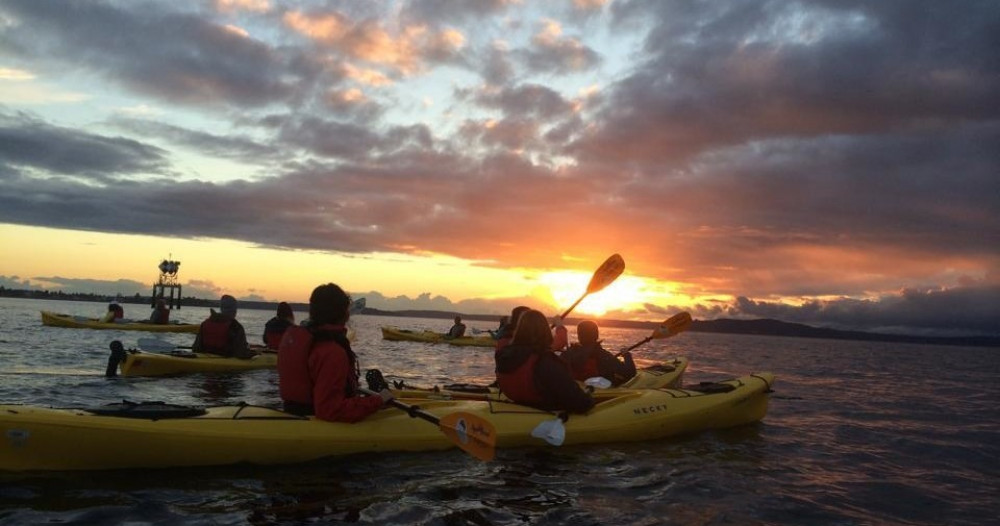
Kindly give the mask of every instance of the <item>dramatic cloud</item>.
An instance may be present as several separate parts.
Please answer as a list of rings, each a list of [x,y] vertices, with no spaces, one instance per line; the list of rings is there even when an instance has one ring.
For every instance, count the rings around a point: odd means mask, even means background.
[[[27,170],[38,170],[55,176],[81,177],[107,183],[110,177],[117,176],[163,173],[169,169],[166,151],[131,139],[101,136],[82,131],[54,126],[24,113],[4,113],[0,107],[0,164]]]
[[[207,21],[192,13],[168,13],[158,8],[162,4],[135,2],[131,11],[101,2],[35,2],[31,0],[9,0],[1,7],[11,20],[0,34],[0,43],[18,53],[18,58],[50,73],[56,73],[65,68],[102,75],[140,93],[181,103],[204,105],[258,106],[290,99],[302,83],[311,81],[319,72],[318,65],[303,58],[300,52],[270,46],[231,30],[226,25]]]
[[[308,9],[273,2],[225,0],[206,4],[3,0],[0,11],[0,222],[100,231],[239,240],[263,246],[365,253],[446,254],[502,267],[553,268],[623,253],[631,273],[669,284],[704,316],[765,316],[842,327],[1000,332],[995,321],[1000,269],[1000,117],[1000,6],[992,2],[886,1],[850,4],[831,0],[698,3],[652,0],[584,1],[544,3],[423,1],[392,8],[378,3],[334,2]],[[39,93],[84,93],[89,103],[58,105],[22,95],[26,87]],[[123,118],[120,107],[158,109]],[[203,159],[227,162],[219,175]],[[432,295],[415,303],[451,302]],[[132,204],[110,210],[109,201]],[[944,315],[952,307],[962,319]]]

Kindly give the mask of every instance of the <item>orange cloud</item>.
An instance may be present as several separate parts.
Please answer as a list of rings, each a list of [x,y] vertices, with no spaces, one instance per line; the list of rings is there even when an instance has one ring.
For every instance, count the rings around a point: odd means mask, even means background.
[[[256,12],[267,12],[270,8],[270,4],[268,0],[216,0],[216,6],[219,11],[233,11],[242,10]]]
[[[347,77],[361,83],[373,86],[383,86],[390,85],[394,82],[388,76],[374,69],[361,68],[349,63],[345,63],[342,68]]]
[[[356,22],[339,13],[309,14],[297,11],[284,14],[284,22],[292,29],[316,41],[338,50],[350,57],[393,68],[403,74],[412,75],[423,69],[425,61],[430,58],[439,59],[451,56],[465,45],[465,37],[460,31],[449,29],[433,32],[423,25],[408,25],[403,27],[398,34],[393,35],[383,28],[380,22],[371,20]]]

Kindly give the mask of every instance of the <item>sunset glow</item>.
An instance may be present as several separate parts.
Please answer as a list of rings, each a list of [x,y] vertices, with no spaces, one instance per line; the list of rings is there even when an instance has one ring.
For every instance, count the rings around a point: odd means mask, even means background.
[[[576,315],[585,314],[600,316],[612,311],[628,312],[634,310],[641,310],[645,303],[659,304],[670,299],[662,294],[651,292],[648,281],[634,276],[623,275],[603,290],[587,295],[575,309]],[[574,271],[547,272],[540,276],[539,281],[551,290],[551,297],[557,307],[567,308],[584,293],[593,274]]]
[[[209,297],[225,292],[243,299],[302,301],[317,284],[334,280],[376,308],[498,314],[524,303],[556,314],[580,297],[596,267],[612,253],[623,255],[627,270],[611,287],[586,297],[574,314],[658,321],[682,309],[699,318],[771,318],[822,326],[974,335],[1000,332],[1000,234],[996,108],[997,51],[991,31],[998,7],[987,2],[961,9],[899,8],[883,2],[686,3],[583,0],[556,2],[276,2],[265,0],[143,2],[2,0],[0,15],[0,287],[145,293],[160,258],[179,258],[185,290]]]

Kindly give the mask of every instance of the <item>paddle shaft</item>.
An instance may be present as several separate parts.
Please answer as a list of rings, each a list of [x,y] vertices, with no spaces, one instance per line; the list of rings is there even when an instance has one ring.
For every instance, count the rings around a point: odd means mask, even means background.
[[[406,412],[412,416],[420,418],[436,425],[440,425],[440,419],[434,415],[426,412],[408,404],[401,402],[394,398],[386,402],[388,404]],[[358,387],[359,391],[371,396],[381,396],[378,392],[362,387]]]
[[[568,309],[559,316],[560,319],[565,319],[568,314],[590,293],[586,291],[581,297],[576,300]]]
[[[624,262],[619,254],[613,254],[596,270],[589,283],[585,292],[567,309],[558,318],[563,319],[585,298],[590,294],[602,290],[618,278],[624,270]]]
[[[652,337],[648,337],[618,353],[619,356],[625,353],[633,350],[647,343],[653,339]]]
[[[654,331],[652,335],[649,336],[637,343],[617,353],[616,356],[620,356],[654,339],[664,338],[668,338],[687,330],[691,323],[691,319],[690,314],[683,312],[669,318],[663,322],[658,330]]]

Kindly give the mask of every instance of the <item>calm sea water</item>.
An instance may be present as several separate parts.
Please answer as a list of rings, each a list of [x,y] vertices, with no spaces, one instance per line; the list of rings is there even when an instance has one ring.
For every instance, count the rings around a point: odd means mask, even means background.
[[[413,454],[365,455],[296,466],[134,470],[94,473],[0,473],[0,522],[4,524],[325,524],[336,523],[469,525],[573,524],[687,525],[770,524],[835,525],[997,525],[1000,476],[1000,349],[974,348],[686,333],[642,347],[636,357],[653,361],[681,355],[692,359],[686,381],[714,380],[767,370],[778,376],[768,416],[759,424],[675,439],[631,444],[502,450],[495,461],[484,464],[458,451]],[[133,347],[139,337],[154,337],[189,346],[194,335],[79,330],[42,327],[39,312],[43,309],[81,315],[100,316],[105,305],[94,303],[0,299],[0,402],[66,407],[95,405],[128,399],[202,405],[238,403],[273,405],[278,401],[275,372],[259,371],[234,375],[149,379],[103,377],[111,339]],[[491,351],[382,341],[378,327],[388,325],[445,330],[449,321],[358,316],[353,319],[362,368],[380,368],[388,377],[423,386],[457,381],[486,382],[492,379]],[[601,332],[608,348],[624,347],[649,335],[647,331],[607,329]],[[258,340],[269,312],[243,309],[238,313],[252,340]],[[183,308],[171,318],[195,323],[207,316],[206,308]],[[145,317],[150,311],[145,306],[127,305],[126,316]],[[492,325],[473,322],[472,326],[485,329]]]

